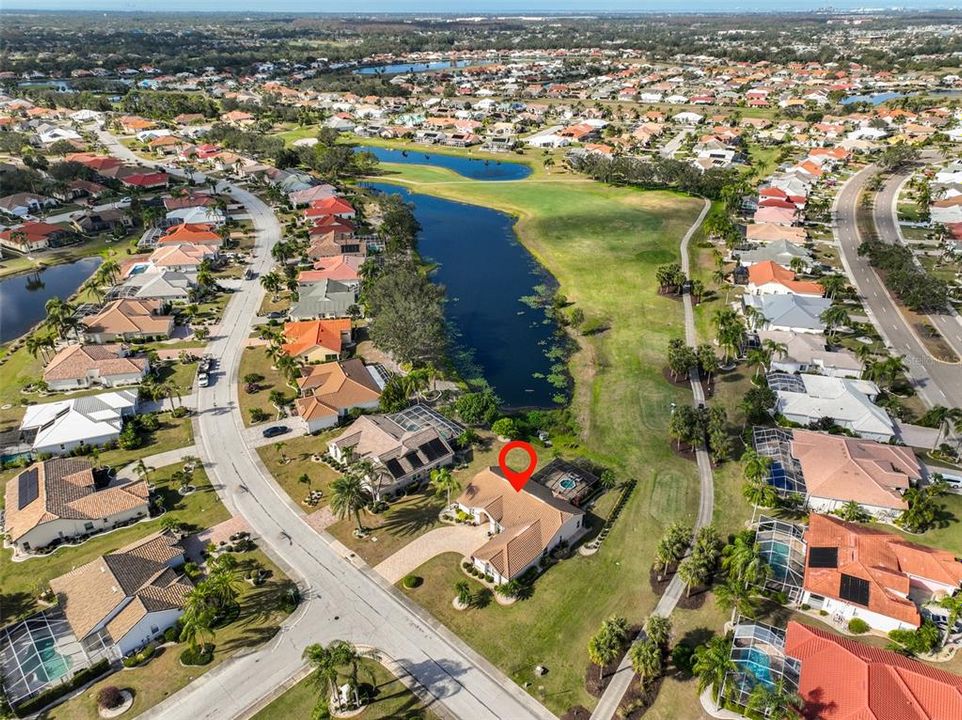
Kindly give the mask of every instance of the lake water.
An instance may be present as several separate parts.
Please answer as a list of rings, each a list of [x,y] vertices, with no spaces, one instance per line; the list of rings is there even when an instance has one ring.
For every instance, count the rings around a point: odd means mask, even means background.
[[[429,165],[448,169],[475,180],[518,180],[529,176],[532,170],[529,166],[521,163],[501,161],[493,158],[472,158],[430,152],[430,149],[420,150],[400,150],[368,145],[358,145],[357,150],[369,152],[383,162],[389,163]]]
[[[400,63],[365,67],[355,70],[354,73],[360,75],[376,75],[381,74],[386,75],[408,73],[417,73],[440,70],[451,68],[462,68],[474,64],[480,64],[467,60],[460,60],[455,62],[449,61],[438,61],[427,63]]]
[[[75,293],[82,283],[92,275],[102,261],[99,257],[82,258],[71,263],[52,266],[36,274],[17,275],[0,280],[0,342],[6,342],[21,336],[45,318],[45,303],[53,297],[68,298]]]
[[[419,252],[427,260],[438,265],[431,279],[445,286],[448,300],[445,312],[459,351],[456,360],[466,377],[484,377],[507,407],[553,406],[552,397],[557,391],[542,376],[550,372],[551,363],[545,355],[553,340],[555,325],[543,309],[533,309],[519,299],[532,294],[534,286],[540,284],[554,285],[554,281],[515,238],[513,218],[498,211],[420,194],[386,183],[367,183],[380,192],[396,194],[413,203],[415,215],[423,228],[419,238]]]
[[[904,96],[904,93],[894,92],[885,92],[881,93],[862,95],[855,95],[846,97],[841,100],[839,104],[847,105],[859,102],[867,102],[873,105],[879,105],[889,100],[896,99]]]

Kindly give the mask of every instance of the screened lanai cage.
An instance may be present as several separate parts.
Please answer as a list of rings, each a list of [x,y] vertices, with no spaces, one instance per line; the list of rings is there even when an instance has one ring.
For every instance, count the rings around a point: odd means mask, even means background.
[[[15,705],[68,680],[79,671],[105,658],[113,659],[112,649],[99,639],[92,641],[85,646],[75,637],[66,619],[58,609],[52,609],[32,616],[25,620],[8,626],[0,630],[0,670],[5,691],[10,702]]]
[[[780,495],[800,494],[804,496],[807,492],[800,463],[791,454],[792,430],[776,427],[754,427],[753,432],[753,444],[758,454],[771,459],[771,464],[769,472],[769,482]]]
[[[727,673],[721,694],[744,708],[752,691],[759,683],[769,688],[774,688],[781,684],[786,691],[797,692],[801,665],[800,661],[785,654],[785,635],[784,630],[751,620],[740,618],[735,625],[730,657],[736,669]]]
[[[784,592],[792,602],[797,602],[801,595],[804,576],[806,545],[803,539],[804,528],[796,524],[772,518],[761,516],[756,523],[756,542],[759,546],[761,556],[772,569],[772,574],[766,583],[766,587],[777,592]]]

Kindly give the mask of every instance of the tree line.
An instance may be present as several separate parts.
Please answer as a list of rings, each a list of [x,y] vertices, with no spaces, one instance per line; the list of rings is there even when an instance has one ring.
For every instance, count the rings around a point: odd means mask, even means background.
[[[721,198],[723,189],[734,181],[736,170],[729,168],[713,168],[703,171],[687,162],[670,158],[641,158],[622,155],[607,157],[594,153],[570,154],[566,160],[571,168],[602,182],[618,185],[631,185],[646,188],[672,188],[691,194],[714,199]]]

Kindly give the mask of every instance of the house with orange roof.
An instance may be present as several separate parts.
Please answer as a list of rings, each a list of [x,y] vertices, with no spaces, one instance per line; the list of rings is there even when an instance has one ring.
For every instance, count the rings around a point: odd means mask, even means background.
[[[157,123],[138,116],[123,116],[117,121],[125,134],[133,134],[142,131],[155,128]]]
[[[324,363],[340,359],[352,342],[352,324],[350,318],[338,318],[336,319],[320,319],[286,323],[283,330],[285,342],[282,346],[283,351],[293,357],[300,358],[309,363]]]
[[[487,524],[489,540],[471,554],[471,561],[477,569],[493,578],[495,583],[502,584],[518,577],[536,564],[562,542],[572,543],[584,532],[584,511],[553,493],[547,486],[537,482],[530,482],[517,492],[498,467],[489,467],[477,472],[454,503],[457,509],[471,516],[476,524]]]
[[[221,120],[226,123],[237,126],[244,126],[252,124],[255,120],[254,116],[246,112],[238,110],[234,110],[226,113],[221,116]]]
[[[147,259],[154,269],[184,272],[186,271],[195,272],[205,260],[214,261],[217,257],[217,251],[207,246],[183,243],[185,244],[167,244],[157,247]]]
[[[770,260],[752,264],[748,269],[748,277],[747,292],[757,295],[786,294],[792,294],[819,297],[824,296],[824,287],[817,282],[796,280],[796,273]]]
[[[846,522],[834,516],[812,514],[804,537],[807,546],[802,602],[830,614],[835,622],[843,624],[858,616],[873,628],[887,632],[896,629],[915,629],[921,625],[920,605],[952,595],[962,586],[962,564],[949,552],[911,542],[896,534],[861,524]]]
[[[331,216],[342,219],[352,219],[356,216],[356,212],[352,206],[344,199],[336,196],[333,196],[313,201],[304,213],[304,217],[309,218],[324,216]]]
[[[367,366],[359,359],[355,358],[341,362],[331,362],[309,367],[304,375],[297,380],[301,395],[295,402],[297,414],[305,424],[309,433],[315,433],[323,429],[332,427],[352,409],[377,409],[385,380],[373,366]]]
[[[133,481],[111,480],[103,470],[96,468],[90,460],[78,457],[51,458],[35,463],[7,482],[5,489],[5,511],[3,529],[11,544],[20,552],[34,551],[68,539],[105,531],[148,515],[148,487],[144,480]]]
[[[943,720],[962,717],[962,677],[947,672],[896,653],[791,620],[787,628],[784,652],[801,663],[798,691],[805,703],[801,717],[825,720]]]
[[[323,258],[314,263],[314,269],[300,272],[297,277],[298,283],[308,284],[328,280],[334,280],[355,289],[359,286],[360,282],[359,268],[365,262],[363,258],[352,256],[338,256],[336,257]]]
[[[157,239],[157,246],[188,244],[210,246],[219,248],[223,241],[221,235],[214,231],[212,225],[204,223],[182,223],[173,226]]]
[[[43,379],[51,390],[64,391],[89,388],[94,386],[113,387],[140,383],[149,369],[149,360],[145,357],[129,357],[124,345],[116,344],[95,345],[71,344],[56,354],[44,368]]]
[[[165,314],[166,304],[160,300],[118,299],[107,304],[98,313],[82,318],[82,334],[85,342],[91,342],[99,344],[137,339],[162,338],[169,338],[174,328],[174,316]]]
[[[19,224],[0,232],[0,246],[6,247],[22,253],[28,253],[46,249],[71,234],[70,229],[62,225],[43,222],[36,222],[30,221],[25,223]]]

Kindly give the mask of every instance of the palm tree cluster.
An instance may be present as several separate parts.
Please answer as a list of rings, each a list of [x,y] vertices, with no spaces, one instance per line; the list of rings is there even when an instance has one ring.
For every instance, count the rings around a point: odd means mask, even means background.
[[[704,585],[711,580],[717,568],[722,546],[718,533],[712,525],[708,525],[701,528],[696,532],[690,554],[679,564],[678,573],[686,587],[686,596],[690,596],[691,587]]]
[[[58,297],[53,297],[46,302],[45,307],[46,317],[45,324],[62,340],[66,339],[71,333],[76,333],[80,326],[80,321],[76,314],[76,306]]]
[[[902,496],[909,506],[896,518],[896,524],[908,531],[914,533],[922,533],[934,526],[939,520],[942,510],[942,505],[936,500],[947,492],[944,481],[937,480],[923,487],[912,487],[907,489]]]
[[[659,266],[656,270],[656,278],[659,288],[659,293],[664,294],[670,289],[674,294],[679,294],[687,278],[681,267],[678,263],[672,263]]]
[[[751,365],[756,365],[756,370],[755,377],[757,378],[760,373],[767,370],[770,366],[773,359],[786,357],[788,349],[786,345],[769,339],[764,339],[758,347],[751,348],[746,355],[747,362]]]
[[[112,259],[106,259],[98,268],[87,282],[87,286],[95,296],[99,302],[103,302],[106,296],[106,290],[112,287],[117,281],[120,275],[120,267],[116,260]]]
[[[769,482],[769,474],[772,463],[772,458],[760,454],[752,448],[747,448],[740,459],[743,464],[743,474],[745,481],[742,491],[744,496],[753,506],[774,507],[779,503],[779,496],[776,490]]]
[[[181,640],[189,642],[192,647],[196,648],[200,641],[204,643],[213,642],[216,625],[238,608],[240,575],[236,558],[229,554],[222,554],[208,562],[208,575],[188,593],[184,607],[184,613],[181,619]]]
[[[735,535],[722,551],[721,558],[721,567],[725,574],[725,581],[715,587],[714,592],[717,600],[722,607],[748,617],[754,617],[757,608],[755,600],[758,591],[763,588],[772,575],[772,568],[762,556],[761,547],[756,541],[754,530],[745,530]]]
[[[741,353],[745,340],[746,327],[745,322],[733,308],[725,308],[718,311],[712,319],[716,329],[716,339],[724,354],[725,363],[729,363]]]
[[[340,693],[339,688],[340,671],[345,668],[349,668],[349,684],[354,694],[353,707],[360,707],[360,700],[357,693],[358,683],[358,666],[361,656],[351,644],[342,640],[333,640],[327,646],[317,643],[305,647],[303,656],[313,668],[312,679],[324,694],[318,700],[315,716],[324,716],[325,713],[318,713],[317,710],[322,710],[329,714],[333,710],[342,710]]]
[[[724,408],[717,406],[695,408],[686,404],[675,408],[670,416],[668,429],[669,435],[677,441],[679,445],[683,442],[692,447],[700,446],[706,442],[715,462],[727,460],[731,455],[734,445],[728,430],[727,414]]]
[[[666,663],[671,633],[671,622],[669,618],[654,613],[646,621],[644,627],[644,638],[634,643],[629,650],[629,654],[633,669],[638,676],[642,687],[647,689],[652,682],[662,675]]]
[[[698,680],[698,690],[700,694],[711,687],[713,701],[718,703],[721,698],[727,675],[737,670],[735,663],[731,658],[731,636],[714,636],[706,643],[696,648],[694,655],[693,671]]]
[[[612,616],[603,621],[599,631],[588,641],[588,654],[591,662],[599,667],[599,681],[604,678],[604,668],[616,660],[619,656],[623,649],[628,637],[628,624],[625,618],[617,616]]]
[[[908,370],[904,360],[901,356],[892,355],[885,358],[868,362],[863,374],[863,378],[870,380],[886,388],[891,389],[900,376]]]
[[[800,717],[805,704],[801,696],[795,691],[788,688],[782,678],[772,685],[758,681],[749,695],[746,706],[749,711],[768,720],[793,720]]]
[[[669,526],[660,540],[656,549],[656,562],[661,568],[661,572],[667,572],[669,567],[680,563],[687,551],[692,539],[693,528],[690,526],[675,522]]]

